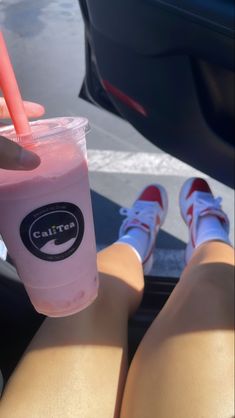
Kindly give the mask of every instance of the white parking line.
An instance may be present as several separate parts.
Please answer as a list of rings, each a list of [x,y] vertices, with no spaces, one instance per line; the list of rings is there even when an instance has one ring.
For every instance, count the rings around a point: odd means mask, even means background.
[[[117,151],[109,150],[101,150],[89,149],[88,152],[89,172],[115,173],[126,174],[136,174],[170,176],[181,176],[185,177],[200,176],[206,178],[209,176],[197,170],[177,159],[167,154],[163,153],[132,152]]]

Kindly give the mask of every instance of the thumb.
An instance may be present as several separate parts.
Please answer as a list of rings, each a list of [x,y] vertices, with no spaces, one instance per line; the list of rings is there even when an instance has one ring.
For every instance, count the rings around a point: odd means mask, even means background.
[[[11,170],[31,170],[37,167],[40,163],[40,159],[38,155],[34,153],[23,148],[14,142],[4,137],[0,136],[0,168]]]

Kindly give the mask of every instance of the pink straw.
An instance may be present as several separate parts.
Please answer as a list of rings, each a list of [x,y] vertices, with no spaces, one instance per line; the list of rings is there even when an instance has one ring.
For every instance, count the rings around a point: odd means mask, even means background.
[[[4,96],[9,112],[15,128],[16,133],[20,135],[29,134],[31,131],[30,127],[25,111],[23,103],[17,82],[15,76],[14,72],[7,49],[5,41],[2,32],[0,32],[0,86]]]

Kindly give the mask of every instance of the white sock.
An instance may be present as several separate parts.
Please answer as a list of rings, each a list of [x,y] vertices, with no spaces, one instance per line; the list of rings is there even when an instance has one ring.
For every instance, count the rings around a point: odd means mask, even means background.
[[[149,240],[149,234],[145,231],[139,228],[134,227],[129,230],[127,234],[123,235],[117,242],[118,243],[124,243],[129,245],[135,249],[139,256],[141,260],[141,262],[143,262],[146,252]]]
[[[211,215],[207,215],[200,218],[199,219],[196,240],[196,247],[197,247],[201,244],[208,241],[217,240],[222,241],[231,245],[227,231],[224,229],[219,219],[215,216]]]

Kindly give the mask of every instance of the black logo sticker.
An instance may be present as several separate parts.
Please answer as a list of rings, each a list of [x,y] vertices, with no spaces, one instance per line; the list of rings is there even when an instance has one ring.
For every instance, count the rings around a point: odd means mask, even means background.
[[[49,261],[60,261],[72,255],[77,249],[81,243],[84,233],[84,218],[82,212],[76,205],[65,202],[61,202],[51,204],[38,208],[26,216],[21,223],[20,230],[21,239],[28,250],[37,257]]]

